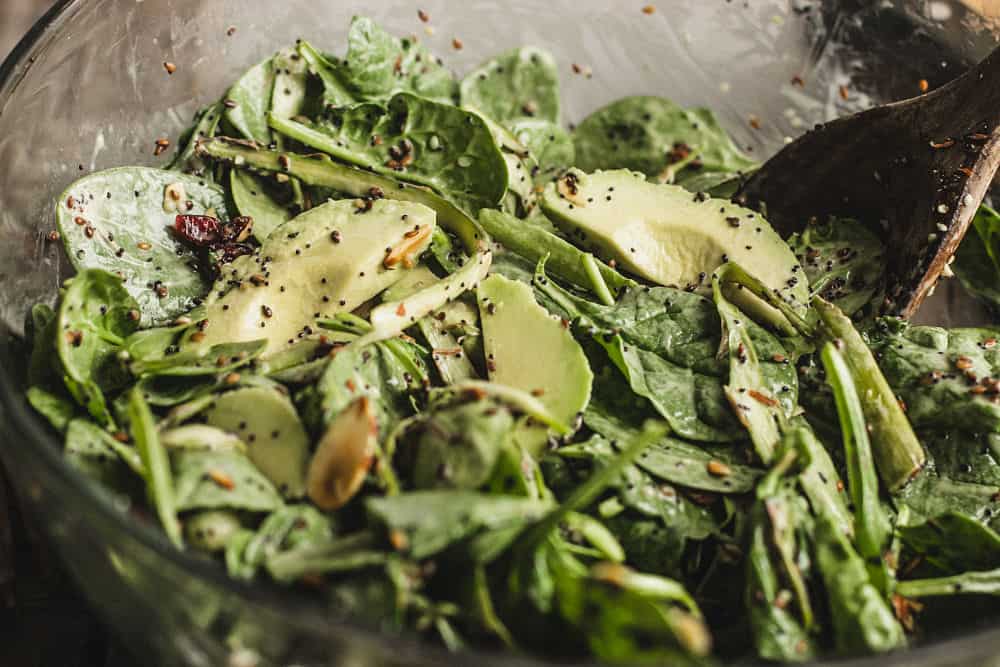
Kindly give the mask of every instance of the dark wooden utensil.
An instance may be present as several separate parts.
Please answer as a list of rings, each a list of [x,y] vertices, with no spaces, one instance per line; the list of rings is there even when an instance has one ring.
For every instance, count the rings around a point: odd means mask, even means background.
[[[909,317],[914,313],[953,256],[1000,165],[1000,47],[979,64],[952,82],[919,97],[881,106],[819,126],[782,149],[749,178],[737,196],[751,206],[765,208],[768,219],[783,236],[801,230],[811,217],[844,216],[875,223],[887,247],[887,293],[882,312]]]

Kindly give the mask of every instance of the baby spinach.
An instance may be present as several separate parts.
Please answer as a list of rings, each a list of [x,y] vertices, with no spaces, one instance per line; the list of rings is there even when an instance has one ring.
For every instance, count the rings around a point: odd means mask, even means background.
[[[252,234],[262,244],[274,229],[293,217],[291,209],[280,203],[269,191],[269,186],[264,178],[256,176],[242,169],[235,168],[230,171],[229,191],[238,210],[241,215],[253,218]]]
[[[997,286],[1000,282],[1000,239],[997,235],[1000,230],[1000,214],[988,206],[982,205],[973,220],[972,227],[963,240],[956,253],[952,269],[967,290],[990,306],[995,312],[1000,305],[1000,290]]]
[[[408,93],[397,93],[384,106],[371,103],[331,110],[314,123],[302,123],[272,115],[270,119],[271,126],[283,134],[340,160],[403,180],[428,186],[473,212],[495,206],[504,196],[507,186],[507,165],[488,127],[480,117],[451,105],[424,99]]]
[[[346,88],[361,100],[383,101],[400,91],[410,92],[428,99],[448,103],[453,102],[457,92],[457,85],[452,75],[439,60],[424,49],[415,38],[397,38],[387,33],[369,18],[358,16],[353,19],[347,37],[348,50],[343,62],[337,69]]]
[[[103,429],[87,419],[73,419],[68,422],[65,434],[64,457],[71,466],[92,479],[113,490],[130,494],[146,472],[137,450],[131,446],[118,441]]]
[[[559,172],[575,164],[575,148],[571,135],[559,125],[552,121],[535,119],[519,119],[510,124],[510,131],[517,140],[526,147],[537,163],[538,171],[534,176],[534,184],[545,184]]]
[[[76,415],[77,409],[73,402],[64,397],[51,392],[37,385],[29,387],[26,393],[26,397],[30,405],[40,414],[47,419],[52,426],[59,432],[65,432],[66,428]]]
[[[967,570],[988,570],[1000,567],[1000,536],[994,530],[971,517],[958,511],[951,510],[916,525],[903,526],[898,529],[902,540],[908,550],[921,556],[942,574],[957,574]]]
[[[421,386],[426,370],[416,350],[401,341],[387,341],[364,346],[350,346],[337,354],[328,364],[314,386],[304,391],[298,398],[308,423],[316,430],[324,428],[345,408],[360,396],[368,396],[372,401],[381,436],[385,437],[402,418],[412,415],[411,393]]]
[[[81,406],[85,407],[98,422],[109,427],[115,424],[104,398],[105,392],[120,389],[129,379],[118,355],[125,338],[137,328],[139,318],[135,303],[127,293],[119,277],[97,269],[82,271],[72,279],[63,295],[58,314],[56,348],[67,388]]]
[[[550,510],[549,503],[534,499],[457,490],[426,490],[399,494],[394,496],[369,498],[366,502],[366,509],[373,522],[384,527],[390,537],[408,556],[420,560],[436,554],[458,542],[480,534],[484,531],[522,530]]]
[[[207,293],[209,286],[199,272],[195,253],[179,242],[171,233],[177,213],[205,215],[226,218],[225,198],[222,191],[200,178],[175,172],[139,167],[127,167],[91,174],[73,184],[57,204],[57,221],[67,253],[76,270],[100,269],[123,276],[125,289],[138,302],[143,326],[164,323],[189,310]]]
[[[753,168],[757,164],[743,155],[709,110],[702,109],[686,110],[665,99],[654,97],[626,97],[595,112],[578,125],[574,133],[577,167],[587,172],[604,169],[625,168],[641,172],[650,178],[671,182],[684,170],[698,169],[709,172],[736,172]]]
[[[322,88],[322,108],[333,108],[351,104],[356,102],[354,95],[347,90],[336,65],[326,56],[306,41],[302,40],[298,44],[297,50],[299,55],[307,65],[309,72],[320,81]]]
[[[253,464],[245,455],[237,451],[181,450],[173,453],[172,460],[176,507],[178,512],[222,508],[254,512],[271,512],[282,505],[281,497],[273,485]]]
[[[275,84],[276,70],[273,58],[269,58],[250,69],[229,89],[226,97],[230,103],[225,110],[225,119],[245,138],[266,145],[271,142],[272,136],[267,121],[267,115],[271,106],[272,94]]]
[[[1000,429],[1000,408],[991,399],[990,378],[1000,376],[1000,355],[998,331],[990,328],[948,330],[936,327],[909,326],[901,322],[883,320],[871,335],[872,347],[879,356],[879,365],[889,385],[906,405],[906,415],[916,428],[947,428],[977,432],[992,432]]]
[[[417,435],[401,444],[403,456],[413,456],[413,485],[419,489],[447,488],[478,489],[490,480],[504,446],[511,437],[516,422],[509,409],[492,401],[483,400],[448,407],[427,413],[410,428]]]
[[[745,591],[745,600],[757,654],[766,659],[787,662],[801,662],[813,658],[818,650],[815,639],[810,632],[813,614],[807,591],[802,589],[803,572],[799,568],[801,563],[809,564],[808,555],[797,559],[812,528],[811,521],[805,521],[797,497],[786,488],[774,488],[766,497],[760,499],[750,515],[752,523],[746,561],[748,582]],[[795,609],[788,604],[789,591],[782,588],[788,580],[796,582],[800,588],[794,594],[796,602]]]
[[[885,598],[871,581],[863,558],[856,552],[846,536],[822,513],[818,518],[815,533],[815,563],[826,589],[836,651],[844,655],[855,655],[873,652],[884,652],[900,648],[906,644],[905,633]]]
[[[218,101],[200,110],[197,114],[187,136],[183,139],[179,150],[167,168],[197,175],[207,179],[211,179],[211,173],[202,159],[196,155],[196,146],[199,141],[214,136],[224,114],[224,106],[223,101]]]
[[[852,315],[871,302],[881,290],[886,262],[884,258],[885,247],[875,234],[857,220],[831,218],[823,222],[812,222],[802,231],[787,239],[807,277],[811,291],[837,306],[847,315]]]
[[[727,442],[740,439],[739,425],[728,410],[720,409],[725,399],[721,382],[715,377],[704,375],[675,364],[653,353],[625,343],[621,336],[599,336],[595,338],[606,350],[612,362],[628,380],[633,392],[648,399],[677,434],[690,440],[712,442]]]
[[[523,119],[537,119],[558,123],[560,119],[560,105],[558,71],[554,58],[549,52],[533,47],[522,47],[508,51],[485,62],[466,76],[461,83],[461,105],[479,110],[497,122],[508,126]]]

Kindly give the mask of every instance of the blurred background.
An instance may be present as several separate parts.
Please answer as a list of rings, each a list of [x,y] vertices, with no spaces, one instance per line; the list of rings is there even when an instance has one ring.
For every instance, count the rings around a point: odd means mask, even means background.
[[[38,18],[50,7],[54,4],[54,0],[0,0],[0,58],[4,57],[34,22]]]
[[[129,667],[133,662],[110,646],[103,629],[66,581],[53,560],[41,544],[38,534],[16,514],[11,490],[0,468],[0,667]],[[0,61],[4,58],[36,21],[54,4],[56,0],[0,0]]]

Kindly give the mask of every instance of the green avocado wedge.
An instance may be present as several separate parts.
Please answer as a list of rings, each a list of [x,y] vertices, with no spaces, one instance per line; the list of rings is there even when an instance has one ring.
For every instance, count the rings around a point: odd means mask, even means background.
[[[317,319],[353,310],[402,278],[407,272],[406,263],[416,259],[428,245],[436,223],[434,212],[421,205],[389,200],[370,202],[370,209],[361,209],[354,200],[342,200],[321,205],[277,228],[255,254],[238,258],[217,282],[207,300],[203,328],[188,335],[185,345],[196,345],[201,349],[224,342],[243,342],[264,338],[268,340],[265,356],[275,353],[303,338]]]
[[[654,283],[688,289],[709,288],[711,271],[728,262],[738,262],[792,307],[805,308],[808,302],[808,287],[800,265],[792,252],[760,214],[729,202],[691,193],[681,187],[647,182],[641,175],[624,170],[587,173],[571,170],[546,189],[542,204],[543,210],[575,241],[607,261],[614,260],[617,266]]]
[[[530,286],[494,274],[479,284],[478,294],[487,368],[492,382],[522,390],[535,396],[562,422],[571,424],[586,407],[590,397],[593,375],[585,355],[567,327],[536,303]],[[537,426],[523,427],[516,437],[527,451],[537,453],[547,438],[547,430]]]

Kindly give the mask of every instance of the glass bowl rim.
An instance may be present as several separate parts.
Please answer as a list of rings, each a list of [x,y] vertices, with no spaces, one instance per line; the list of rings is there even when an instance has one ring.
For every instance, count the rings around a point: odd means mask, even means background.
[[[322,605],[268,580],[251,583],[230,578],[218,564],[175,548],[161,531],[151,523],[127,520],[109,497],[83,476],[74,472],[58,455],[60,445],[43,419],[32,410],[8,370],[0,367],[0,413],[8,422],[3,430],[9,436],[13,431],[23,436],[60,483],[96,507],[113,523],[118,523],[131,539],[207,584],[252,604],[278,609],[297,629],[318,636],[331,633],[331,629],[350,632],[350,639],[392,648],[396,656],[412,655],[424,664],[446,664],[471,659],[487,667],[543,667],[557,664],[528,656],[472,650],[453,653],[408,635],[395,636],[379,632],[349,619],[328,621],[323,618],[327,611]],[[984,656],[989,647],[1000,647],[1000,628],[985,628],[935,641],[931,641],[887,655],[850,659],[819,660],[807,664],[867,667],[954,664]],[[96,0],[54,0],[53,4],[15,45],[0,66],[0,116],[4,113],[6,102],[13,90],[28,75],[35,51],[44,46],[44,38],[63,25],[66,18],[83,6]],[[6,357],[11,350],[14,334],[3,324],[0,344]],[[7,439],[0,439],[0,447],[7,447]],[[576,664],[597,665],[593,660]],[[758,664],[740,660],[739,665]]]

